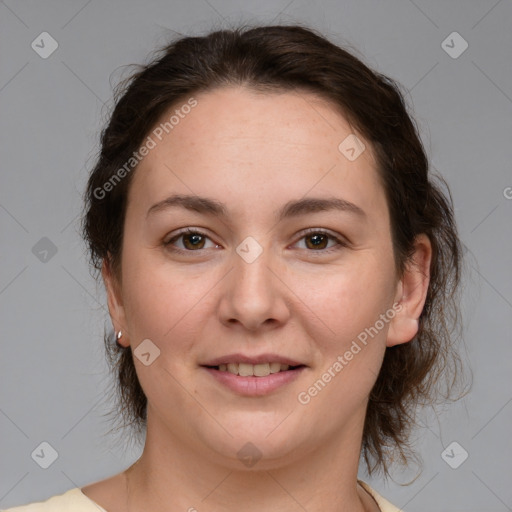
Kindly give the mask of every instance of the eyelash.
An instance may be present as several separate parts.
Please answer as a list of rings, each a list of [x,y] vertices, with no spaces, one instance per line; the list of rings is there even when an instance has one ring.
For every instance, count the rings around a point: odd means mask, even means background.
[[[309,250],[307,252],[325,254],[329,254],[348,246],[348,244],[338,237],[325,230],[321,229],[309,228],[297,241],[297,242],[309,236],[318,234],[326,236],[336,242],[336,245],[326,249],[313,250]],[[177,240],[185,235],[199,235],[205,238],[211,239],[207,234],[199,230],[187,228],[178,233],[163,244],[167,248],[172,251],[178,253],[189,253],[200,252],[204,249],[190,250],[177,248],[172,245]]]

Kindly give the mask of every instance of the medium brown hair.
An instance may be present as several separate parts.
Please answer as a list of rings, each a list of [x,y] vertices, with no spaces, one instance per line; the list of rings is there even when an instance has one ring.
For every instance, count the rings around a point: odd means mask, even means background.
[[[98,192],[136,152],[150,132],[170,108],[198,93],[229,85],[243,86],[262,92],[307,91],[327,100],[344,115],[371,145],[375,155],[390,214],[392,237],[397,274],[401,275],[411,260],[415,236],[423,232],[430,238],[433,250],[426,303],[419,319],[419,332],[410,342],[387,348],[380,372],[370,395],[363,434],[362,452],[370,474],[380,468],[387,477],[390,462],[398,460],[405,463],[412,454],[408,441],[418,404],[431,403],[440,393],[438,386],[442,376],[448,376],[449,390],[460,359],[454,349],[455,332],[460,324],[457,292],[461,274],[461,244],[458,238],[449,188],[440,176],[433,176],[415,123],[409,114],[399,85],[388,77],[370,69],[358,58],[307,27],[295,25],[246,27],[214,31],[202,37],[182,37],[163,47],[149,64],[142,66],[115,89],[115,106],[101,137],[101,148],[87,185],[82,231],[90,251],[91,264],[97,276],[105,259],[119,279],[124,220],[129,187],[135,171],[128,173],[100,199]],[[115,412],[134,433],[141,434],[145,431],[147,400],[136,374],[131,350],[124,350],[113,343],[111,335],[105,335],[105,346],[112,371],[116,373],[116,394],[118,401]]]

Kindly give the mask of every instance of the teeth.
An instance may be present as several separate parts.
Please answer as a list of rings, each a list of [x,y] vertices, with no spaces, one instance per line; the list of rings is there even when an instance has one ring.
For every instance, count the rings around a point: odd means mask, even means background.
[[[238,366],[238,374],[241,376],[249,376],[254,375],[253,369],[254,371],[255,367],[254,366],[250,364],[240,363]]]
[[[270,363],[270,373],[275,373],[279,372],[281,368],[281,364],[279,363]]]
[[[260,364],[254,365],[253,374],[255,376],[262,377],[266,376],[270,374],[270,367],[269,363],[262,363],[264,364]]]
[[[238,363],[220,364],[218,368],[221,371],[227,371],[235,375],[246,376],[253,376],[262,377],[267,376],[270,374],[277,373],[281,371],[287,371],[290,365],[273,362],[271,363],[263,363],[254,365],[245,363]]]

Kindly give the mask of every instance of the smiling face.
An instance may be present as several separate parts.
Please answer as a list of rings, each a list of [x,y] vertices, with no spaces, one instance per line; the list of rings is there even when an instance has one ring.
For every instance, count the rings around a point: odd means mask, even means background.
[[[228,87],[197,95],[197,106],[161,139],[136,169],[129,192],[121,260],[122,283],[117,286],[104,266],[111,316],[124,341],[135,349],[144,340],[161,351],[149,366],[134,356],[138,377],[148,399],[148,440],[162,446],[171,441],[226,464],[238,463],[237,452],[249,441],[263,454],[262,465],[284,463],[333,442],[348,439],[357,444],[360,440],[368,396],[376,379],[387,345],[409,341],[414,334],[411,320],[404,329],[393,306],[404,297],[403,283],[395,273],[389,214],[370,145],[353,161],[337,148],[354,131],[333,107],[310,93],[257,94],[245,88]],[[222,371],[231,362],[230,371],[264,376],[238,376]],[[300,367],[268,375],[286,363]],[[420,316],[421,297],[408,314]],[[260,364],[237,367],[236,362]]]

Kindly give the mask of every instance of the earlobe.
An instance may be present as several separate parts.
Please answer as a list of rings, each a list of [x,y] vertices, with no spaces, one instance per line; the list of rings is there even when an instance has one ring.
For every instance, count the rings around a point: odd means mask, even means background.
[[[397,285],[396,302],[400,304],[400,309],[390,323],[386,345],[390,347],[411,341],[417,333],[419,328],[419,319],[426,300],[430,278],[430,267],[432,256],[432,248],[430,240],[424,233],[416,237],[415,244],[415,249],[410,261],[407,265],[402,277]]]
[[[119,286],[115,275],[112,270],[109,259],[105,258],[103,261],[101,271],[106,291],[108,307],[115,334],[122,330],[123,334],[122,341],[126,341],[127,336],[125,336],[126,330],[125,318]],[[120,339],[118,343],[122,343]]]
[[[402,312],[398,313],[392,321],[389,328],[386,344],[389,347],[405,343],[411,341],[418,332],[419,323],[418,319],[413,318],[407,315],[403,315],[403,309]]]

